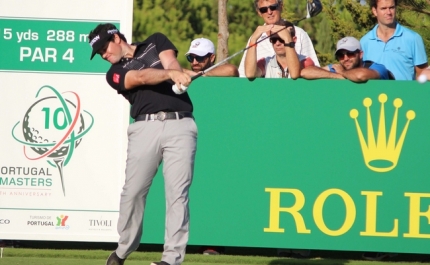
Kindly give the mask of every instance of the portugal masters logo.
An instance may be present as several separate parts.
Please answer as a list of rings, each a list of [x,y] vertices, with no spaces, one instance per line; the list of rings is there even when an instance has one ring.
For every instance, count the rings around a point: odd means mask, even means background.
[[[61,94],[54,88],[46,85],[40,88],[36,94],[36,98],[41,98],[31,105],[26,112],[22,121],[19,121],[13,126],[12,133],[13,138],[24,145],[23,151],[26,158],[30,160],[37,160],[44,159],[53,167],[58,169],[61,181],[63,193],[65,197],[65,187],[63,175],[63,167],[68,164],[75,150],[81,142],[83,137],[91,128],[94,122],[93,116],[89,112],[82,110],[79,95],[71,91],[65,92]],[[22,131],[23,140],[19,136]],[[42,93],[47,96],[42,97]],[[30,148],[33,152],[28,152]]]
[[[378,128],[378,134],[376,140],[373,127],[371,111],[372,101],[370,98],[365,98],[363,104],[366,109],[367,124],[367,142],[357,120],[359,113],[355,108],[350,111],[350,117],[355,120],[356,127],[361,148],[366,166],[373,171],[378,172],[387,172],[395,168],[397,164],[405,139],[410,122],[415,118],[415,112],[412,110],[407,111],[406,114],[407,121],[400,135],[399,139],[397,139],[397,130],[398,112],[404,102],[399,98],[394,99],[393,104],[395,108],[390,130],[387,141],[386,129],[385,112],[384,105],[388,99],[386,94],[380,94],[378,98],[379,102],[381,103]]]

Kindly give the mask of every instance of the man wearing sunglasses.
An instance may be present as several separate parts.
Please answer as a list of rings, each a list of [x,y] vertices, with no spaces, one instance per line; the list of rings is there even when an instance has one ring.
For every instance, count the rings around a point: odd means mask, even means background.
[[[127,99],[131,105],[130,114],[135,121],[128,127],[128,144],[124,186],[121,192],[118,223],[117,227],[119,235],[118,248],[107,258],[106,265],[123,265],[127,257],[139,247],[142,234],[143,218],[147,195],[155,175],[162,161],[165,165],[163,170],[166,198],[166,213],[164,243],[164,251],[160,262],[154,262],[150,265],[178,265],[183,262],[189,234],[189,190],[192,181],[197,138],[197,128],[192,114],[193,106],[187,92],[176,94],[172,89],[172,84],[188,86],[192,78],[183,72],[176,58],[177,50],[168,38],[160,33],[155,33],[142,42],[128,44],[125,38],[113,24],[107,23],[98,25],[89,35],[90,46],[92,47],[91,59],[97,54],[112,64],[105,77],[110,86]]]
[[[254,4],[258,15],[264,20],[265,24],[258,27],[264,27],[265,31],[261,35],[256,41],[258,41],[268,36],[272,27],[281,20],[281,15],[283,8],[283,0],[254,0]],[[306,32],[301,28],[294,26],[296,42],[294,47],[298,55],[302,55],[304,58],[309,57],[315,65],[320,66],[311,40]],[[256,47],[257,53],[257,58],[262,58],[274,56],[275,52],[269,38],[259,43]],[[239,68],[239,73],[240,77],[245,77],[245,61],[246,55],[249,51],[248,49],[243,55]],[[246,46],[248,46],[253,43],[250,38]]]
[[[216,58],[215,52],[215,48],[213,42],[208,39],[204,38],[198,38],[193,40],[187,53],[185,54],[187,59],[190,63],[192,71],[184,68],[184,72],[192,76],[197,74],[202,71],[204,71],[210,67],[213,66]],[[237,67],[231,64],[226,63],[204,73],[203,76],[233,77],[239,77]]]
[[[301,72],[301,76],[306,79],[348,79],[354,82],[365,82],[371,79],[384,79],[382,80],[394,79],[393,75],[387,70],[385,66],[371,61],[363,61],[363,52],[359,41],[353,37],[345,37],[337,42],[337,47],[335,55],[340,64],[330,64],[322,68],[313,66],[305,68]]]
[[[294,26],[290,21],[280,20],[273,26],[271,26],[271,31],[278,32],[270,37],[269,40],[275,52],[275,56],[259,58],[257,56],[257,50],[255,46],[251,47],[246,55],[245,62],[245,76],[248,78],[262,77],[271,78],[288,78],[297,79],[300,75],[300,71],[303,67],[314,64],[310,58],[306,58],[302,55],[298,55],[294,48],[296,39]],[[266,26],[259,26],[249,40],[253,42],[257,40],[266,30]]]

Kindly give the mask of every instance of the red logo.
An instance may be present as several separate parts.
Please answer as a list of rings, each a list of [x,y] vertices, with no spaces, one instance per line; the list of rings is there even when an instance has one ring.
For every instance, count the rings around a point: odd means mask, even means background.
[[[113,76],[113,82],[117,83],[118,84],[119,84],[120,76],[119,74],[114,73]]]

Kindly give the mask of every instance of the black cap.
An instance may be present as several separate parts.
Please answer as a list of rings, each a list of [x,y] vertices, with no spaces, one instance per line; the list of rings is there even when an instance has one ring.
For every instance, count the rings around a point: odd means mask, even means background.
[[[109,41],[111,37],[115,34],[119,33],[118,29],[110,29],[108,30],[99,32],[99,34],[94,37],[90,42],[90,46],[92,47],[92,51],[90,59],[92,60],[95,55],[99,50],[103,48],[107,41]]]

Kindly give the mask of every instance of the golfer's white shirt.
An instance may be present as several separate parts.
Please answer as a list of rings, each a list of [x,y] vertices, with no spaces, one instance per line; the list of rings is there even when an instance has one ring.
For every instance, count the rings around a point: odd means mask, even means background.
[[[313,61],[316,66],[320,66],[318,59],[311,40],[307,33],[302,29],[295,26],[295,35],[297,38],[295,46],[296,53],[305,57],[310,57]],[[275,53],[275,52],[269,38],[257,44],[257,61],[262,58],[272,57]],[[239,66],[239,77],[245,77],[245,68],[244,70],[245,59],[247,51],[244,52],[241,62]],[[258,40],[258,41],[268,36],[264,32],[261,37]],[[249,38],[247,45],[248,48],[250,40]]]

